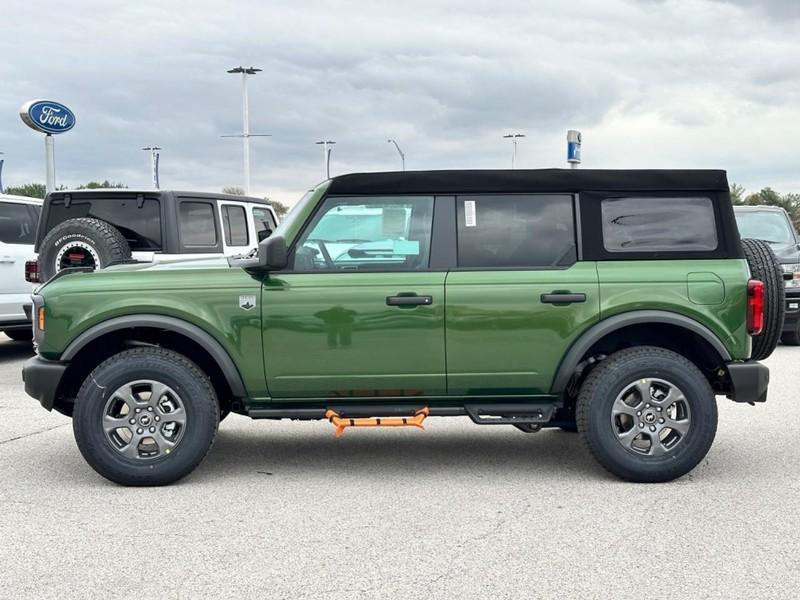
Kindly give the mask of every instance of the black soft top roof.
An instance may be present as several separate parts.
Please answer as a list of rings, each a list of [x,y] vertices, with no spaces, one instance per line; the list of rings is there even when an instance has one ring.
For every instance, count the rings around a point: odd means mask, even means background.
[[[549,169],[519,170],[452,170],[397,172],[356,173],[339,176],[332,179],[327,193],[340,195],[395,194],[443,194],[553,192],[608,191],[632,192],[663,191],[729,191],[725,170],[603,170],[581,169]]]

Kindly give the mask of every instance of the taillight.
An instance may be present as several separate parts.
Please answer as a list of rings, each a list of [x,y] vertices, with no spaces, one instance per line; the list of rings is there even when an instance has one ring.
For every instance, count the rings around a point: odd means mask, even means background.
[[[749,280],[747,288],[747,330],[750,335],[758,335],[763,331],[764,325],[764,302],[765,286],[763,282],[756,280]]]
[[[39,331],[45,331],[45,307],[38,307],[37,312],[37,324]]]
[[[27,261],[25,264],[25,277],[26,281],[33,283],[38,283],[40,282],[38,265],[38,261],[35,260],[31,261]]]

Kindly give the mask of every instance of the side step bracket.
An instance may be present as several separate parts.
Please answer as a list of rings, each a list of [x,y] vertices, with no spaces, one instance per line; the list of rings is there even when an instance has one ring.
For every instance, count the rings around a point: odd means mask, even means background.
[[[342,417],[332,409],[326,410],[325,417],[335,426],[335,434],[337,438],[341,436],[347,427],[397,427],[412,426],[424,430],[423,422],[430,413],[429,407],[423,407],[415,412],[414,416],[402,417],[366,417],[352,418]]]
[[[483,425],[506,424],[544,424],[550,421],[555,410],[555,405],[551,403],[534,404],[530,403],[512,403],[508,404],[490,403],[483,404],[466,404],[465,408],[468,415],[475,424]]]

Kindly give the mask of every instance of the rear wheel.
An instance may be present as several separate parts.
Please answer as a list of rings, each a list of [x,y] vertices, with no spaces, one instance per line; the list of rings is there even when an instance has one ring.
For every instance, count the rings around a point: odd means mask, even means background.
[[[216,396],[208,377],[193,363],[183,356],[170,350],[148,347],[125,351],[111,357],[96,368],[84,382],[76,398],[73,415],[73,428],[77,444],[85,459],[99,474],[116,483],[139,486],[169,484],[187,475],[203,460],[210,448],[218,427],[219,409]]]
[[[673,480],[691,471],[706,455],[714,440],[717,424],[717,408],[714,394],[707,380],[694,364],[676,353],[657,347],[638,347],[616,352],[595,368],[584,382],[579,395],[577,411],[578,429],[585,444],[596,459],[610,472],[626,480],[638,482],[661,482]]]
[[[765,283],[764,312],[764,328],[760,334],[752,337],[752,346],[751,359],[757,361],[765,359],[772,354],[779,340],[783,326],[785,307],[785,291],[782,268],[770,245],[762,240],[742,239],[742,246],[753,278]]]

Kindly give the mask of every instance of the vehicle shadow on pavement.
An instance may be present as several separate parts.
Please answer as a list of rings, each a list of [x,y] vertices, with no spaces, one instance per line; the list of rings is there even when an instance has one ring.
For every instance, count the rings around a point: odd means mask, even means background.
[[[34,354],[33,348],[31,342],[17,342],[0,338],[0,364],[27,358],[33,356]]]
[[[390,473],[429,475],[452,473],[475,476],[496,476],[506,474],[510,477],[517,477],[522,473],[539,476],[566,475],[604,480],[614,479],[599,467],[580,442],[577,434],[552,429],[533,434],[524,434],[510,427],[496,426],[491,433],[473,433],[466,431],[406,432],[397,436],[380,432],[347,432],[342,439],[335,439],[332,431],[305,431],[302,436],[291,436],[283,432],[277,437],[266,431],[259,435],[220,430],[212,450],[203,464],[201,477],[213,477],[218,473],[259,476],[268,475],[330,475],[332,467],[343,474],[385,477]]]

